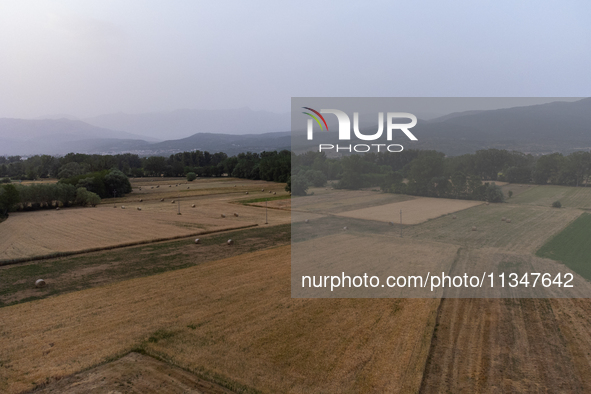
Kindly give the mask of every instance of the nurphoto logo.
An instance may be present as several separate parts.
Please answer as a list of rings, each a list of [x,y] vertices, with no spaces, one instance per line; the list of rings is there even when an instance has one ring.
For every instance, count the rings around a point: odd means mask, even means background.
[[[349,117],[345,112],[335,109],[321,109],[318,111],[309,107],[301,107],[311,112],[302,112],[312,118],[307,120],[307,140],[313,140],[314,134],[314,120],[322,130],[329,131],[326,120],[322,114],[333,114],[337,117],[338,123],[338,135],[339,141],[346,141],[351,140],[351,122]],[[416,116],[410,113],[398,112],[387,112],[386,117],[386,137],[387,141],[392,141],[394,130],[401,130],[410,140],[417,141],[417,138],[408,130],[417,124],[417,120]],[[375,149],[375,151],[402,152],[403,146],[399,144],[384,144],[374,143],[372,144],[339,145],[329,144],[319,144],[319,152],[330,150],[365,153]],[[365,141],[376,141],[382,137],[384,130],[384,112],[378,112],[378,130],[373,134],[365,134],[360,131],[359,122],[359,112],[353,112],[353,131],[356,138]],[[411,123],[394,123],[394,119],[409,119]]]

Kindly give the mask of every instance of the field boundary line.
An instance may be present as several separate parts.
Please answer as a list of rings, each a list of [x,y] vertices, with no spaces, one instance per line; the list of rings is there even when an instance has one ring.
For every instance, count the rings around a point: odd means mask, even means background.
[[[74,251],[55,252],[50,254],[27,257],[12,259],[8,259],[0,260],[0,266],[5,266],[40,260],[44,260],[75,255],[91,253],[101,251],[155,243],[180,239],[196,236],[206,235],[250,228],[259,226],[257,224],[251,224],[243,226],[199,232],[169,237],[138,241],[131,242],[101,247],[91,248]]]

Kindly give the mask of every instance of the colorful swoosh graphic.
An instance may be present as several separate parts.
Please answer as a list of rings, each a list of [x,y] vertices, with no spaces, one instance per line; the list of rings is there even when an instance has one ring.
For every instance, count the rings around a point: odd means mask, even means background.
[[[311,108],[307,107],[301,107],[303,108],[313,112],[321,118],[326,128],[328,132],[328,127],[326,122],[323,116],[317,111]],[[317,121],[322,131],[322,125],[318,119],[318,118],[311,114],[307,112],[302,112],[305,114],[310,116]]]

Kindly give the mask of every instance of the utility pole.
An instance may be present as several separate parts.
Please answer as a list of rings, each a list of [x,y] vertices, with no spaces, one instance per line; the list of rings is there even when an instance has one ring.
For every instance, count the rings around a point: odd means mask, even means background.
[[[180,200],[177,200],[178,206],[178,211],[177,215],[181,215],[180,206]]]
[[[401,224],[400,229],[400,237],[404,236],[403,235],[402,230],[403,232],[402,227],[402,209],[400,209],[400,226]]]
[[[265,210],[265,224],[268,224],[268,218],[267,211],[268,199],[266,199]]]

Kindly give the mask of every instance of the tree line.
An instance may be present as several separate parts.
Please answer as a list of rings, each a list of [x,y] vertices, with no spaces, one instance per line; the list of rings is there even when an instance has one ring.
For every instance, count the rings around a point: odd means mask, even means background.
[[[128,176],[185,176],[194,174],[199,177],[230,176],[246,179],[287,182],[287,189],[295,194],[304,194],[310,186],[323,187],[329,179],[336,181],[333,187],[345,189],[357,189],[369,187],[380,187],[383,191],[423,196],[496,201],[503,201],[503,196],[495,181],[576,186],[588,186],[591,175],[591,152],[580,151],[566,156],[559,153],[540,156],[498,149],[485,149],[471,154],[449,157],[438,151],[407,150],[395,154],[386,152],[344,156],[340,158],[328,158],[324,153],[312,152],[296,155],[286,150],[257,153],[248,152],[229,157],[224,152],[213,153],[199,151],[183,152],[165,157],[156,156],[142,157],[133,154],[105,155],[69,154],[62,157],[43,155],[24,158],[16,156],[0,157],[0,182],[8,183],[12,180],[56,177],[61,179],[60,183],[82,188],[102,198],[121,196],[131,189],[124,181]],[[27,200],[29,204],[48,205],[38,198]]]
[[[69,178],[107,170],[116,169],[129,177],[157,176],[178,177],[185,176],[189,173],[194,173],[200,177],[209,177],[227,175],[241,178],[282,182],[286,182],[290,174],[291,164],[291,154],[288,150],[257,153],[248,152],[229,157],[223,152],[213,153],[198,151],[183,152],[164,157],[159,156],[141,157],[135,154],[101,155],[94,155],[70,153],[62,157],[57,157],[46,155],[38,155],[27,158],[23,158],[18,156],[0,157],[0,182],[7,182],[11,180],[33,180],[41,178]]]
[[[324,153],[310,152],[294,157],[291,182],[292,194],[305,194],[307,187],[321,185],[319,173],[323,174],[325,179],[337,180],[333,187],[347,189],[356,189],[379,186],[382,191],[423,196],[498,201],[502,201],[503,197],[500,189],[492,184],[496,181],[515,183],[551,184],[573,186],[588,186],[591,173],[591,153],[581,151],[565,156],[559,153],[539,156],[512,151],[493,149],[485,149],[474,153],[451,157],[446,157],[443,153],[435,151],[409,150],[394,154],[390,153],[368,153],[361,155],[351,155],[340,158],[328,158]]]

